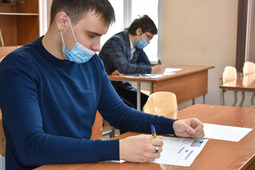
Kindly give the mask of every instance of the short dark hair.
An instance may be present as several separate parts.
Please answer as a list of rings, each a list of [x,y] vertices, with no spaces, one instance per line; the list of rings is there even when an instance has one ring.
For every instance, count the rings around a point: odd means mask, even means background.
[[[99,15],[103,22],[108,24],[112,24],[115,20],[115,15],[114,10],[112,6],[108,0],[53,0],[51,8],[51,19],[50,24],[51,22],[51,25],[54,20],[57,13],[62,11],[67,13],[73,23],[76,24],[81,18],[84,13],[89,11],[90,10],[95,10],[96,14]]]
[[[126,30],[132,35],[136,35],[136,30],[139,28],[143,29],[142,30],[142,32],[149,32],[155,35],[156,33],[157,35],[157,29],[155,24],[151,18],[147,15],[143,15],[143,16],[134,20],[131,24],[129,28],[125,28],[124,30]]]

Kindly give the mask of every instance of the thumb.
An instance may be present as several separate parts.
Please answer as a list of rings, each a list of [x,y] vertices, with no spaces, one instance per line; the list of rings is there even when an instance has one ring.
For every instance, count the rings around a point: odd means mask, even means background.
[[[186,132],[191,135],[195,134],[196,133],[195,129],[194,129],[191,127],[187,125],[184,126],[186,127],[184,127]]]

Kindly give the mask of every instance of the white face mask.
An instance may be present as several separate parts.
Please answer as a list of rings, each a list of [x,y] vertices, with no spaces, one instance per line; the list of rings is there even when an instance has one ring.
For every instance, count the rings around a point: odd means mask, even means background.
[[[68,22],[69,20],[71,30],[76,43],[74,47],[72,48],[70,52],[69,53],[65,45],[63,35],[61,30],[60,32],[63,44],[62,46],[62,50],[64,57],[70,61],[77,63],[84,63],[90,60],[96,53],[95,51],[89,49],[82,45],[78,42],[77,41],[73,31],[72,25],[70,20],[68,16]]]

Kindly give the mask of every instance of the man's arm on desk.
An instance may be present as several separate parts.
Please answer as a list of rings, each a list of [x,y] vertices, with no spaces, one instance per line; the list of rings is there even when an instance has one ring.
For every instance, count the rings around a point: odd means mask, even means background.
[[[162,65],[155,65],[157,66],[153,66],[151,70],[151,74],[163,74],[165,70],[166,66]],[[112,72],[112,75],[120,75],[120,72],[118,70],[114,70],[116,71]]]
[[[119,141],[119,148],[120,159],[123,160],[133,162],[149,162],[154,160],[160,157],[160,152],[162,152],[163,141],[163,137],[161,136],[155,138],[154,139],[152,135],[137,135],[139,136],[134,136],[123,139]],[[194,140],[199,140],[203,138],[204,136],[203,124],[197,119],[196,118],[192,118],[190,119],[178,120],[173,123],[173,128],[176,136],[181,137],[190,137],[196,139]]]

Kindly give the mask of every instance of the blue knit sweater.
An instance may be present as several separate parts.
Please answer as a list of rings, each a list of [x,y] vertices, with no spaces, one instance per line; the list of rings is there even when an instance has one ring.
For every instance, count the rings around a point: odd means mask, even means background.
[[[31,43],[22,47],[9,54],[0,64],[0,106],[2,110],[4,128],[7,140],[6,151],[6,169],[31,169],[44,164],[71,163],[95,162],[107,160],[119,160],[119,140],[101,141],[103,140],[90,140],[92,126],[95,119],[96,112],[98,109],[104,119],[117,128],[135,131],[150,132],[150,124],[155,124],[158,133],[170,134],[174,133],[172,127],[173,120],[144,113],[128,107],[122,101],[112,86],[105,71],[103,64],[99,57],[96,55],[86,63],[82,64],[78,64],[65,60],[59,60],[49,53],[43,46],[42,37]]]

